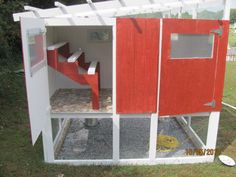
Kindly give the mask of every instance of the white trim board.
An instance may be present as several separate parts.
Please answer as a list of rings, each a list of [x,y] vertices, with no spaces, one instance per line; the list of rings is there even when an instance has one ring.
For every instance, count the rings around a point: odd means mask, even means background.
[[[214,160],[214,156],[190,156],[188,157],[181,157],[161,158],[157,158],[153,161],[152,161],[149,159],[121,159],[117,161],[115,161],[111,159],[91,160],[55,160],[51,163],[59,164],[76,165],[117,165],[121,166],[128,165],[149,165],[168,164],[185,164],[202,163],[206,163],[213,162]]]

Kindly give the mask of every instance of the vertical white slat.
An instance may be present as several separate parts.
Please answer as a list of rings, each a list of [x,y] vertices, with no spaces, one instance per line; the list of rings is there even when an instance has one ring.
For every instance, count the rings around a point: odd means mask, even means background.
[[[112,28],[112,101],[113,115],[116,115],[116,21],[115,21]]]
[[[155,161],[156,157],[156,152],[157,140],[156,142],[157,138],[157,132],[158,122],[158,118],[157,114],[152,114],[151,117],[150,135],[149,152],[149,157],[150,161],[153,161],[151,162]]]
[[[220,117],[220,112],[211,112],[210,116],[209,117],[208,130],[207,137],[206,148],[211,149],[215,149],[216,147],[217,136],[219,123]]]
[[[163,33],[163,19],[160,19],[160,25],[159,40],[159,49],[158,64],[158,74],[157,89],[157,116],[159,116],[159,112],[160,98],[160,93],[161,89],[160,91],[161,75],[161,71],[162,55],[162,45],[163,35],[162,37]]]
[[[192,117],[190,116],[188,116],[187,119],[187,123],[188,127],[191,127],[191,121]]]
[[[198,7],[198,5],[197,5],[193,7],[192,10],[192,19],[197,19]]]
[[[231,9],[230,5],[231,1],[230,3],[231,0],[224,0],[224,14],[223,19],[225,20],[229,20],[230,18],[230,7]]]
[[[42,131],[43,144],[44,158],[45,162],[52,163],[54,160],[54,155],[53,142],[52,131],[52,127],[50,113],[50,106],[47,110],[47,116],[44,127]]]
[[[156,158],[157,135],[158,125],[159,112],[160,104],[160,92],[161,74],[161,70],[162,52],[162,42],[163,36],[162,38],[163,30],[163,19],[160,19],[160,24],[159,41],[159,46],[158,67],[158,73],[157,90],[157,113],[151,115],[150,135],[149,150],[149,157],[150,161],[154,161]]]
[[[120,151],[120,116],[116,114],[116,21],[115,21],[112,28],[112,35],[113,33],[112,40],[112,61],[112,99],[113,117],[112,115],[113,123],[113,160],[115,163],[119,161]]]
[[[118,115],[113,115],[113,119],[112,117],[113,121],[113,159],[114,163],[117,163],[119,161],[120,151],[120,116]]]
[[[178,13],[178,18],[181,18],[182,17],[182,13],[183,9],[184,8],[180,7]]]

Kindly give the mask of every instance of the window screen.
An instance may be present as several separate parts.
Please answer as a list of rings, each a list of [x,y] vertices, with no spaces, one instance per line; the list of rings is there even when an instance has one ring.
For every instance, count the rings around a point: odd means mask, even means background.
[[[171,58],[174,59],[179,59],[204,58],[212,58],[213,54],[214,39],[214,35],[212,34],[182,34],[172,33],[171,36]]]

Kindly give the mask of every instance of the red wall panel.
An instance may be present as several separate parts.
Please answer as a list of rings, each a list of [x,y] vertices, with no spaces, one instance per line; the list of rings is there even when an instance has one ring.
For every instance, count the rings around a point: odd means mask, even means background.
[[[160,115],[173,115],[213,111],[220,111],[223,88],[225,65],[225,60],[227,47],[228,31],[228,22],[224,21],[210,20],[196,20],[188,19],[190,20],[178,19],[163,19],[163,33],[162,54],[161,75],[160,98]],[[212,30],[223,28],[224,31],[222,37],[215,33],[213,59],[200,58],[190,59],[171,59],[170,53],[171,45],[171,38],[170,40],[171,33],[190,34],[212,34]],[[206,106],[205,103],[213,101],[211,100],[216,100],[216,106]]]
[[[117,112],[122,114],[133,113],[149,113],[156,112],[157,98],[157,85],[158,65],[159,33],[160,23],[159,19],[149,19],[127,18],[118,18],[117,21],[117,64]]]

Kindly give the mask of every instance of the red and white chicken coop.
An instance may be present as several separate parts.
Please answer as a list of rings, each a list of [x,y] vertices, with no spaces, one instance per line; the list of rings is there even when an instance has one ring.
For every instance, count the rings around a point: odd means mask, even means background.
[[[116,164],[120,165],[137,164],[166,164],[212,162],[216,151],[216,144],[224,81],[226,55],[228,40],[230,0],[166,0],[165,2],[157,0],[118,0],[99,2],[94,3],[90,0],[85,4],[67,6],[55,1],[55,8],[47,9],[41,9],[25,5],[26,12],[12,14],[15,21],[20,21],[22,38],[24,64],[32,140],[33,145],[42,133],[44,156],[45,162],[81,165],[105,165]],[[206,16],[206,10],[210,15]]]

